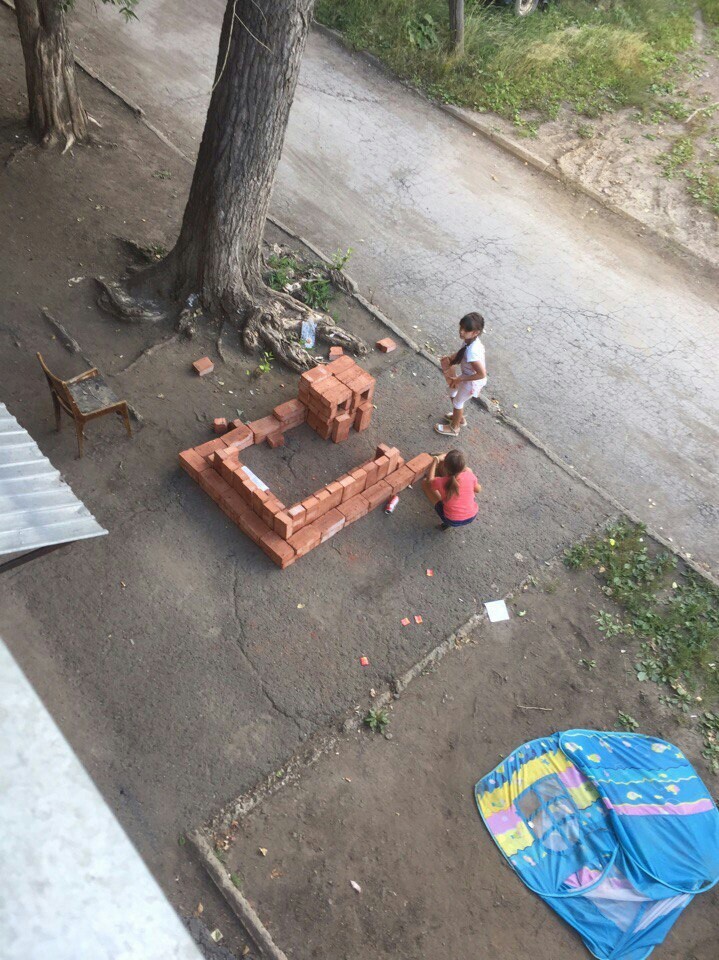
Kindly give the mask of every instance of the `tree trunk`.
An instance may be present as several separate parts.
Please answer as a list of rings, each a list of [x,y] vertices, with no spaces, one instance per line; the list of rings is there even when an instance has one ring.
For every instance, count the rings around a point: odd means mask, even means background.
[[[461,55],[464,51],[464,24],[465,20],[464,11],[464,0],[449,0],[449,9],[450,31],[452,46],[454,52]]]
[[[304,369],[315,362],[299,342],[302,319],[315,320],[317,339],[365,353],[362,342],[290,296],[267,288],[262,278],[262,242],[273,183],[281,152],[315,0],[229,0],[222,28],[215,80],[190,192],[177,244],[163,262],[151,268],[130,287],[102,281],[101,305],[127,320],[158,319],[157,307],[133,290],[146,290],[151,280],[155,291],[185,303],[195,293],[206,310],[237,322],[242,328],[246,349],[264,348],[295,369]],[[189,306],[180,317],[181,325],[191,312]]]
[[[85,141],[88,135],[88,119],[77,89],[74,58],[70,44],[65,17],[60,0],[15,0],[15,9],[24,57],[31,129],[42,145],[47,146],[62,142],[67,150],[75,143]]]

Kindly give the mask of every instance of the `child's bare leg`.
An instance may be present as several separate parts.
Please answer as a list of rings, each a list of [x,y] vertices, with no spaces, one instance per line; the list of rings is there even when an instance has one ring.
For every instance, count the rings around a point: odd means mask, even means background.
[[[452,417],[450,423],[451,429],[458,431],[460,427],[464,422],[464,416],[462,408],[453,408],[453,412]]]

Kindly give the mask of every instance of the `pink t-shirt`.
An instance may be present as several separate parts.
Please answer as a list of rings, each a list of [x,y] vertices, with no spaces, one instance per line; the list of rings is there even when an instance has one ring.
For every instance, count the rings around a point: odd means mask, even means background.
[[[456,477],[459,485],[459,494],[446,499],[446,488],[450,478],[436,476],[431,482],[432,489],[441,492],[444,514],[447,519],[455,521],[468,520],[476,515],[478,508],[475,498],[474,488],[478,481],[472,470],[466,469]]]

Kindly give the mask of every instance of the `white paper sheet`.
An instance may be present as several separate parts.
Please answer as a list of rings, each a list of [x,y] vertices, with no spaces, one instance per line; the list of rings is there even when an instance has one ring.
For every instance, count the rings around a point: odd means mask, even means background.
[[[485,602],[484,605],[491,623],[501,622],[509,619],[509,614],[505,600],[497,600],[495,601]]]

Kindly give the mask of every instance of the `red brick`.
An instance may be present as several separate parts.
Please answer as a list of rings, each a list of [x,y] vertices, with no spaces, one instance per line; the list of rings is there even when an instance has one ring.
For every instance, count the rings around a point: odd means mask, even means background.
[[[320,530],[320,542],[322,543],[329,539],[342,529],[345,523],[345,516],[336,509],[332,509],[312,524],[312,526]]]
[[[352,496],[362,492],[368,484],[368,478],[366,470],[362,467],[358,467],[349,474],[356,480],[357,484],[353,491]]]
[[[395,341],[388,337],[377,341],[376,346],[379,350],[385,353],[389,353],[395,350],[397,346]]]
[[[306,523],[306,508],[301,504],[296,504],[288,508],[287,512],[293,524],[293,532],[297,532]]]
[[[372,486],[367,488],[361,495],[368,503],[370,510],[374,509],[381,504],[388,500],[392,494],[391,486],[384,480],[380,480]]]
[[[282,423],[303,423],[307,416],[307,408],[305,404],[298,399],[292,399],[275,407],[273,411],[273,416]]]
[[[422,453],[415,457],[406,464],[413,472],[415,481],[419,479],[425,475],[431,464],[433,458],[427,453]]]
[[[274,527],[274,522],[276,514],[283,512],[286,506],[274,495],[270,495],[264,504],[262,512],[262,518],[272,530]]]
[[[209,457],[211,453],[215,452],[215,451],[224,449],[226,445],[223,438],[216,438],[200,445],[194,448],[196,453],[205,458]]]
[[[262,443],[270,434],[277,432],[278,428],[278,422],[274,416],[270,415],[258,420],[250,422],[248,425],[254,436],[254,443]]]
[[[252,508],[253,498],[255,494],[259,489],[251,480],[247,479],[242,485],[241,488],[236,488],[248,505]]]
[[[259,517],[263,517],[265,504],[269,500],[270,496],[269,492],[261,489],[255,485],[255,488],[252,493],[249,504],[252,509]]]
[[[331,375],[326,366],[316,365],[316,366],[304,372],[300,379],[303,382],[308,386],[314,385],[318,383]]]
[[[276,564],[283,570],[298,559],[295,550],[284,540],[271,530],[260,539],[259,545],[265,554]]]
[[[393,494],[397,493],[409,486],[414,482],[414,472],[407,465],[403,465],[386,477],[386,481],[391,487]]]
[[[199,482],[200,474],[205,470],[209,468],[207,461],[194,450],[190,449],[184,451],[179,454],[179,459],[180,465],[191,477],[195,482]]]
[[[392,473],[398,468],[401,457],[398,448],[389,446],[385,444],[381,444],[376,448],[375,458],[381,455],[388,457],[390,463],[388,471],[388,474]]]
[[[342,502],[343,487],[339,481],[333,481],[326,485],[326,489],[330,495],[330,499],[331,509],[337,506]]]
[[[201,377],[213,372],[214,368],[214,364],[207,356],[192,363],[192,365],[197,374]]]
[[[292,519],[286,510],[275,513],[273,527],[276,533],[282,538],[287,540],[292,536],[295,531]]]
[[[235,420],[232,425],[239,423],[221,437],[226,446],[234,446],[241,450],[254,444],[254,435],[249,426],[239,421]]]
[[[385,478],[389,471],[390,461],[388,457],[382,455],[375,458],[375,462],[377,465],[377,480],[381,480]]]
[[[241,516],[248,512],[249,508],[239,493],[235,489],[231,489],[223,495],[220,500],[220,506],[233,522],[238,523]]]
[[[318,514],[319,501],[315,496],[311,496],[303,500],[301,505],[305,508],[306,513],[305,522],[306,526],[310,524],[317,518]]]
[[[329,349],[329,357],[330,361],[337,359],[342,356],[343,356],[344,352],[343,348],[340,346],[331,346]]]
[[[320,543],[321,533],[321,529],[316,529],[314,524],[309,524],[293,535],[288,542],[291,547],[295,550],[298,558],[306,554]]]
[[[332,429],[331,424],[317,417],[317,426],[313,427],[315,431],[322,439],[326,440],[330,438]]]
[[[238,466],[233,474],[232,483],[233,488],[245,498],[245,487],[250,481],[243,467]]]
[[[318,505],[316,513],[316,518],[323,516],[326,512],[332,508],[331,501],[331,495],[327,489],[328,488],[322,488],[316,492],[314,496],[318,502]]]
[[[326,369],[335,376],[339,373],[346,372],[357,367],[356,363],[351,357],[344,355],[327,364]]]
[[[342,498],[340,502],[345,502],[353,497],[356,484],[356,480],[348,474],[338,478],[338,482],[342,488]]]
[[[369,488],[377,482],[378,478],[378,464],[374,461],[368,461],[367,463],[362,465],[361,469],[366,473],[365,489]]]
[[[363,496],[357,495],[340,504],[337,509],[345,518],[347,524],[354,522],[367,514],[369,510],[369,503]]]
[[[223,460],[219,471],[221,476],[230,486],[234,487],[234,475],[237,469],[241,468],[242,466],[241,462],[239,461],[237,452],[233,447],[232,452],[233,455]]]
[[[373,410],[371,403],[364,403],[357,407],[354,420],[354,427],[358,432],[362,432],[369,427]]]
[[[268,445],[273,449],[283,446],[285,442],[284,434],[279,431],[276,433],[268,435],[267,440]]]
[[[219,502],[222,496],[231,489],[228,483],[224,480],[213,470],[205,470],[200,475],[200,485],[212,498],[215,502]]]
[[[213,421],[213,429],[216,435],[220,435],[226,433],[228,428],[228,422],[226,418],[215,418]]]
[[[331,437],[334,443],[340,443],[348,439],[353,420],[349,413],[343,413],[335,418],[332,425]]]
[[[253,511],[249,510],[240,516],[237,522],[241,530],[256,543],[259,544],[262,538],[270,531],[266,524]]]

